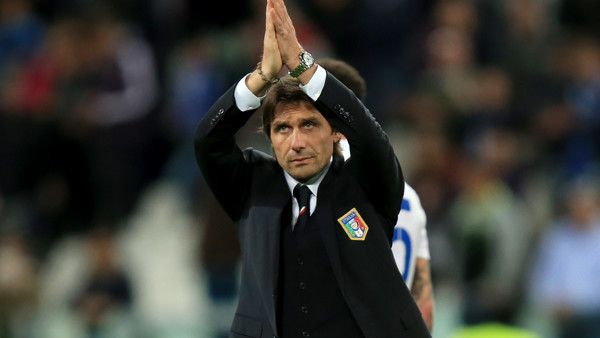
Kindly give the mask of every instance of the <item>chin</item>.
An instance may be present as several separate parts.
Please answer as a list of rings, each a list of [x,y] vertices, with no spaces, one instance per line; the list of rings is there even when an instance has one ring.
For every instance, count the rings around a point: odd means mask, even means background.
[[[308,173],[304,171],[297,171],[289,174],[291,176],[298,181],[302,183],[309,180],[311,178],[316,174],[312,173]]]
[[[309,180],[311,176],[299,175],[291,175],[294,179],[301,183],[303,183]]]

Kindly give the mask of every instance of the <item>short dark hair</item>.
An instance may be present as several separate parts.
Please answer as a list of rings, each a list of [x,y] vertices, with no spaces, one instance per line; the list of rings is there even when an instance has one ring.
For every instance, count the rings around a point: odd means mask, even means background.
[[[308,95],[299,87],[300,83],[297,79],[290,76],[286,76],[281,78],[279,82],[273,85],[270,89],[261,105],[262,115],[262,132],[270,139],[270,132],[271,124],[274,118],[277,105],[281,103],[289,103],[306,102],[312,104],[312,101]]]
[[[364,104],[367,94],[366,82],[357,69],[344,61],[330,58],[322,58],[315,62],[328,71],[353,92]]]
[[[277,106],[282,103],[296,103],[305,102],[313,106],[313,100],[301,89],[299,80],[288,75],[286,75],[280,79],[280,81],[271,87],[260,107],[262,111],[262,126],[261,130],[271,141],[270,131],[272,123],[274,119]],[[341,154],[341,148],[338,141],[334,147],[334,154]]]

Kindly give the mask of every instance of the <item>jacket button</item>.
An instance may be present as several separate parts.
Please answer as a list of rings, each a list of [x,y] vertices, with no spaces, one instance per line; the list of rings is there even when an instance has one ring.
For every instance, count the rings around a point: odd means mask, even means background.
[[[302,259],[300,258],[298,258],[297,261],[298,265],[303,265],[304,263]]]
[[[307,307],[303,306],[302,305],[301,310],[302,312],[306,314],[308,313],[308,311]]]
[[[344,118],[347,119],[348,119],[348,118],[350,115],[350,113],[348,112],[344,112],[343,115]]]
[[[302,333],[303,338],[304,337],[310,337],[310,334],[308,332],[304,331]]]
[[[217,115],[219,115],[219,116],[224,114],[224,109],[222,108],[218,111]]]
[[[300,282],[299,284],[299,288],[302,290],[304,290],[306,288],[306,284],[304,282]]]

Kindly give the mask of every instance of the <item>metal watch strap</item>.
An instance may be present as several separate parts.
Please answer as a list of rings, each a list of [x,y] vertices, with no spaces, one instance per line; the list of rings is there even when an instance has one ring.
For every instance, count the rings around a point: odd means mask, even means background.
[[[298,77],[299,76],[307,70],[308,68],[303,62],[299,62],[301,63],[291,72],[290,71],[290,76],[294,77]]]

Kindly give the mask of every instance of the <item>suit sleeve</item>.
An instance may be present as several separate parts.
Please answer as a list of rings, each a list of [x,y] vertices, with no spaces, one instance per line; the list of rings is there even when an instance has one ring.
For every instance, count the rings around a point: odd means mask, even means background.
[[[332,126],[347,137],[351,150],[351,160],[357,176],[370,201],[390,218],[394,223],[400,210],[404,188],[404,180],[400,165],[386,134],[369,111],[355,95],[331,74],[327,72],[327,77],[321,94],[315,103],[317,107],[328,120]]]
[[[236,106],[234,97],[235,85],[217,100],[200,122],[197,128],[194,141],[196,159],[205,180],[219,202],[233,221],[239,220],[242,208],[248,192],[250,172],[250,166],[245,153],[237,146],[234,135],[251,117],[255,110],[241,111]]]

